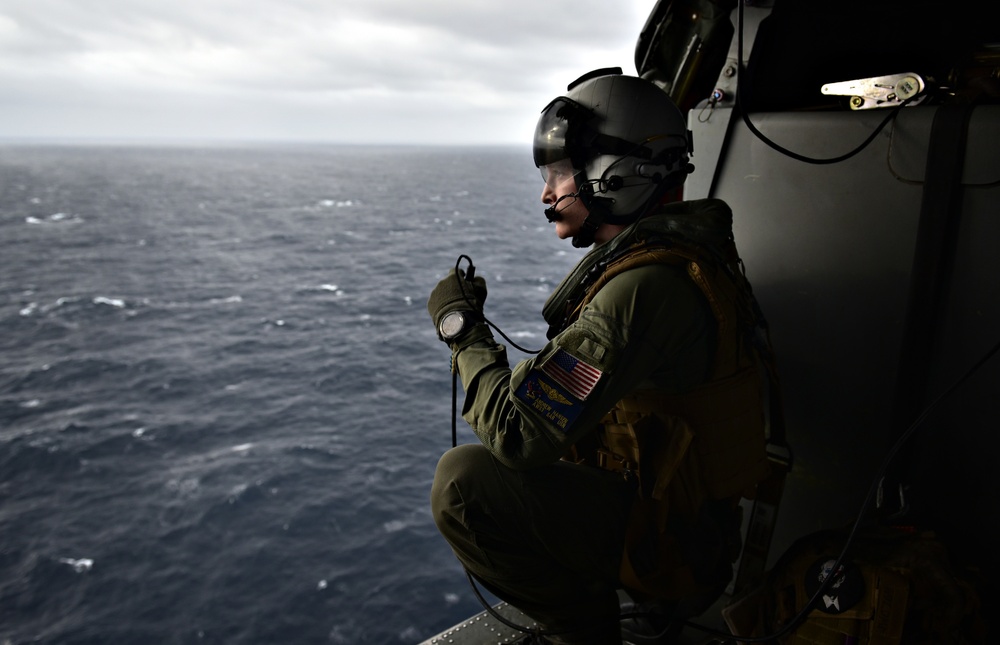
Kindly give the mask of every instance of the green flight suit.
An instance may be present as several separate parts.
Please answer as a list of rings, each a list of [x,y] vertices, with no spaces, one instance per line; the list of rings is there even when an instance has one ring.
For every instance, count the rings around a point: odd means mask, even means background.
[[[618,576],[626,522],[635,491],[621,476],[604,470],[560,460],[578,440],[594,432],[603,417],[620,399],[638,389],[651,387],[680,393],[708,379],[716,346],[717,322],[703,294],[682,268],[663,263],[633,268],[612,278],[565,328],[558,320],[582,277],[623,248],[652,235],[682,239],[688,244],[711,244],[731,237],[731,211],[719,200],[670,203],[587,254],[553,294],[545,308],[551,339],[538,355],[509,369],[505,348],[480,329],[474,342],[457,345],[455,360],[466,394],[463,415],[483,444],[460,446],[441,457],[432,491],[432,509],[439,528],[464,566],[492,591],[551,629],[578,629],[565,643],[618,643]]]

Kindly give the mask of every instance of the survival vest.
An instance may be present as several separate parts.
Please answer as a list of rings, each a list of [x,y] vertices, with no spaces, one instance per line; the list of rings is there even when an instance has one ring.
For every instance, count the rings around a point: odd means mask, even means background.
[[[637,391],[622,399],[603,419],[597,433],[575,445],[572,459],[619,473],[637,483],[637,495],[628,525],[620,575],[627,589],[671,600],[710,590],[727,581],[740,549],[740,520],[736,511],[740,497],[753,498],[756,485],[770,473],[766,444],[766,395],[777,383],[768,377],[770,350],[760,313],[732,242],[723,251],[724,258],[711,256],[709,250],[666,242],[637,244],[609,263],[568,317],[573,320],[606,283],[624,271],[650,264],[666,264],[682,268],[703,293],[718,324],[717,345],[710,379],[693,389],[679,394],[654,389]]]

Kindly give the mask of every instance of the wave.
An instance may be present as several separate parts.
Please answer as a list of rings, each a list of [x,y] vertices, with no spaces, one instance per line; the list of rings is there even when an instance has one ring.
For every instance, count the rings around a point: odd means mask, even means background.
[[[16,437],[0,443],[0,481],[7,483],[33,477],[40,473],[44,473],[46,477],[60,477],[79,473],[82,467],[82,462],[80,457],[43,438],[28,435]]]
[[[545,289],[571,261],[538,221],[536,173],[520,152],[482,155],[479,151],[309,148],[303,151],[28,147],[3,159],[26,195],[45,195],[45,201],[4,204],[6,306],[0,308],[0,352],[0,530],[5,542],[0,564],[0,623],[11,642],[162,642],[225,642],[249,645],[277,642],[414,643],[473,611],[458,564],[429,517],[427,494],[436,460],[450,443],[450,387],[447,348],[438,342],[423,306],[431,289],[462,252],[471,255],[491,286],[489,309],[525,339],[540,336],[545,327],[519,321],[537,320]],[[462,440],[476,440],[463,423]],[[400,170],[384,183],[386,168]]]
[[[43,218],[39,218],[34,216],[27,216],[24,223],[31,225],[62,224],[76,224],[83,223],[85,220],[78,215],[59,212]]]

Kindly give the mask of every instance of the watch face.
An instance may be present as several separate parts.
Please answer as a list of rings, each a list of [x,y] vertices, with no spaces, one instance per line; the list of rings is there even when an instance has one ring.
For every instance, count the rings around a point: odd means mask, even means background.
[[[440,324],[440,331],[443,338],[448,339],[455,338],[463,329],[465,325],[465,316],[460,312],[449,312],[442,320]]]

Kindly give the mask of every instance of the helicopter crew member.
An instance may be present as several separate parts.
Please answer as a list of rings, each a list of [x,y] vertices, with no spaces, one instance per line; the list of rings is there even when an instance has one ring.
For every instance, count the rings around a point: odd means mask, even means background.
[[[538,621],[551,643],[620,643],[618,587],[691,616],[707,607],[728,583],[740,545],[738,501],[767,473],[760,370],[766,342],[758,332],[760,318],[733,242],[731,209],[719,200],[680,201],[680,187],[690,170],[691,139],[681,112],[658,86],[614,68],[585,74],[542,111],[534,139],[534,159],[545,181],[541,198],[558,237],[592,249],[556,289],[543,309],[549,341],[537,355],[510,368],[504,347],[496,342],[482,314],[487,292],[485,280],[455,270],[435,287],[427,304],[440,338],[448,343],[467,396],[462,413],[482,443],[453,447],[439,461],[431,494],[434,520],[461,562],[485,587]]]

